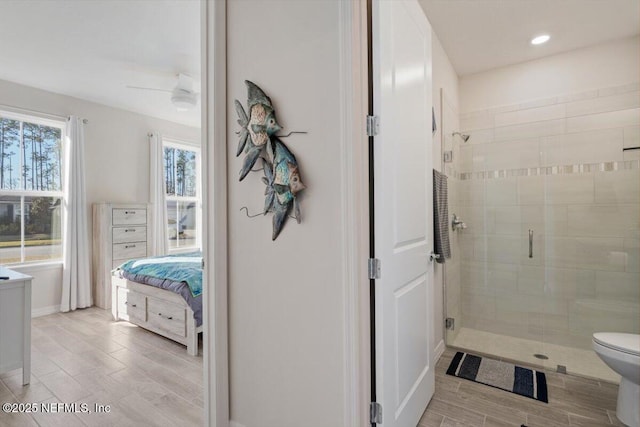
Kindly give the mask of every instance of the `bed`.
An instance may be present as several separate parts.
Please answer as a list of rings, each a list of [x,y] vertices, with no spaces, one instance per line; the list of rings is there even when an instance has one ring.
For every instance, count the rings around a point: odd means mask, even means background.
[[[198,333],[202,331],[202,255],[199,251],[190,253],[152,257],[127,261],[112,271],[112,313],[115,320],[125,320],[163,336],[186,346],[188,354],[194,356],[198,355]]]

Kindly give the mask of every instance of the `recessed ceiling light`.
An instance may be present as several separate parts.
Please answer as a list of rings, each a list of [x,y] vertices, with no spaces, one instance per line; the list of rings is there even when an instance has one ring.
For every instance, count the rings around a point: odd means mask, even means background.
[[[544,43],[548,41],[550,38],[550,36],[546,34],[542,35],[540,35],[535,37],[531,40],[531,44],[535,45],[539,45]]]

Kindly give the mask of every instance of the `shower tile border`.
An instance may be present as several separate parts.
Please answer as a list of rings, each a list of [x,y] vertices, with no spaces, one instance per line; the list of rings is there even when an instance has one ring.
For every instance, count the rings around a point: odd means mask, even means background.
[[[505,169],[499,170],[472,172],[464,172],[450,171],[450,176],[461,181],[477,179],[494,179],[527,176],[560,175],[580,174],[598,172],[613,172],[627,170],[636,170],[640,169],[640,160],[627,160],[625,161],[616,161],[597,163],[592,163],[525,168]]]

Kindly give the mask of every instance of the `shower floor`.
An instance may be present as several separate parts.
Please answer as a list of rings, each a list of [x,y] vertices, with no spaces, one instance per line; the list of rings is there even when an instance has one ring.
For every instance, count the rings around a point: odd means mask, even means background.
[[[466,350],[473,351],[534,365],[541,366],[548,369],[556,370],[558,364],[567,367],[567,373],[616,383],[620,382],[620,377],[600,360],[595,351],[562,346],[486,332],[462,327],[453,342],[448,345]],[[543,354],[548,357],[548,361],[536,358],[533,354]]]

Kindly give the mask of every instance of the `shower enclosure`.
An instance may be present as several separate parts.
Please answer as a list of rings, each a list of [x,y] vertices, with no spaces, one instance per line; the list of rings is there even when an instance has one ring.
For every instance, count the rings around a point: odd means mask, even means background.
[[[450,228],[453,257],[445,265],[445,337],[447,345],[589,377],[617,381],[617,375],[603,364],[591,349],[591,335],[599,331],[640,333],[640,150],[633,148],[639,146],[640,124],[638,84],[634,84],[493,108],[456,116],[443,93],[442,100],[443,152],[451,151],[452,160],[442,164],[450,185],[449,215],[456,214],[466,227]],[[470,136],[466,142],[457,132]]]

